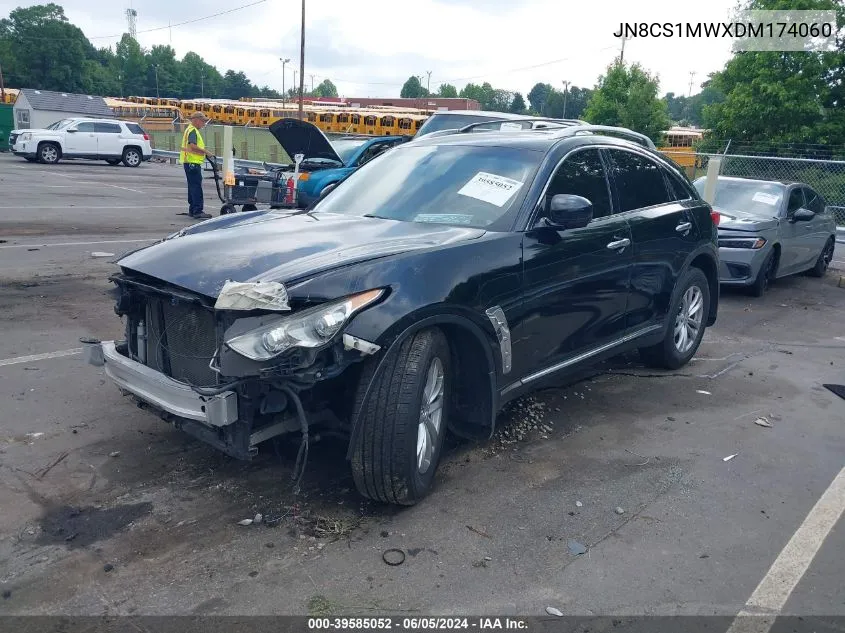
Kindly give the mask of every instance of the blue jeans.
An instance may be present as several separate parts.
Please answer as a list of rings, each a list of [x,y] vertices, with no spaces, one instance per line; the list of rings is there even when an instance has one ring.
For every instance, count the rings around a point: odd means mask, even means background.
[[[204,204],[204,200],[202,186],[202,170],[200,164],[184,163],[184,168],[187,180],[188,190],[189,215],[196,215],[203,212]]]

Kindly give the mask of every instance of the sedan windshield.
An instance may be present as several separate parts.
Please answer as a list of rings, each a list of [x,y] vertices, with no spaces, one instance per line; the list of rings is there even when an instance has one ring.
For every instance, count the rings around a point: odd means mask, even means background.
[[[744,212],[763,217],[777,216],[784,193],[784,188],[782,184],[756,181],[730,180],[718,179],[715,200],[712,206],[717,209]],[[703,195],[705,178],[697,179],[694,184],[699,193]]]
[[[351,176],[314,208],[315,212],[361,215],[412,222],[424,222],[471,226],[481,228],[491,225],[520,203],[544,154],[531,150],[504,147],[443,145],[439,146],[405,146],[372,160]]]
[[[347,163],[353,154],[365,141],[363,140],[340,140],[338,141],[332,141],[331,144],[334,150],[345,164]]]

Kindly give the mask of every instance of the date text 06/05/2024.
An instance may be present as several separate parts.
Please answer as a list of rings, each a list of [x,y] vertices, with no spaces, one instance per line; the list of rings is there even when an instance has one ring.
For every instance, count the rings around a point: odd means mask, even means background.
[[[502,617],[411,617],[405,618],[376,617],[372,618],[308,618],[308,630],[351,631],[379,631],[390,630],[413,631],[479,630],[517,630],[528,631],[528,625],[525,619]]]

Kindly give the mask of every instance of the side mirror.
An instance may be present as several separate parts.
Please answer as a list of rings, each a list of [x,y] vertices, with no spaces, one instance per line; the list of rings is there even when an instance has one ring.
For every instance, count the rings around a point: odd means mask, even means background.
[[[331,192],[336,187],[338,183],[332,183],[323,188],[320,194],[319,198],[321,199],[323,198]]]
[[[792,217],[792,222],[810,221],[814,218],[816,214],[812,211],[808,209],[804,208],[800,208],[795,211]]]
[[[591,201],[581,196],[570,194],[557,194],[552,197],[544,222],[546,226],[560,230],[586,227],[593,218],[593,207]]]

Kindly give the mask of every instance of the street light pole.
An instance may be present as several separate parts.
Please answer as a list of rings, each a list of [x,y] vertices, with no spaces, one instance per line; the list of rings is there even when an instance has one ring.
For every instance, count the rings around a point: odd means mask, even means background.
[[[283,76],[282,104],[283,109],[285,105],[285,65],[290,62],[290,58],[279,58],[282,63]]]
[[[304,77],[304,65],[305,43],[305,0],[301,0],[301,33],[300,56],[300,72],[299,95],[298,114],[299,120],[304,120],[303,107]]]
[[[564,96],[563,111],[562,118],[566,119],[566,106],[568,91],[568,86],[569,86],[571,82],[567,81],[562,81],[565,87]]]
[[[430,96],[430,79],[432,72],[433,71],[426,71],[428,77],[427,78],[427,88],[426,93],[427,91],[427,96]]]
[[[201,98],[204,98],[204,72],[201,68],[200,72],[201,80]]]

